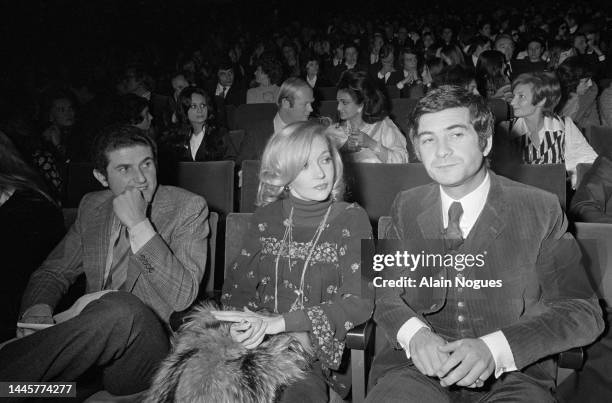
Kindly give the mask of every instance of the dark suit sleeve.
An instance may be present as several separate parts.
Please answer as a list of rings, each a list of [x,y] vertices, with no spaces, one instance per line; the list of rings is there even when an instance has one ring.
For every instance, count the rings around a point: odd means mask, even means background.
[[[534,295],[530,301],[527,296],[526,303],[529,307],[525,314],[516,322],[501,329],[509,343],[517,368],[521,369],[542,358],[579,346],[590,345],[602,331],[604,327],[601,309],[581,263],[581,253],[575,240],[567,231],[567,221],[558,204],[552,204],[554,209],[548,212],[551,224],[547,237],[542,241],[535,268],[540,291],[539,295]]]
[[[574,217],[579,221],[587,222],[612,223],[612,216],[611,212],[606,212],[606,205],[612,196],[612,161],[605,157],[600,156],[593,166],[586,174],[572,199],[571,207],[570,209]]]
[[[75,222],[69,229],[66,235],[48,256],[37,270],[31,276],[22,299],[20,315],[30,307],[36,304],[48,304],[53,310],[70,286],[83,271],[83,264],[82,253],[83,249],[82,236],[83,217],[88,215],[92,207],[92,198],[89,194],[84,196],[80,204]]]
[[[406,303],[402,296],[406,292],[411,290],[401,287],[381,287],[376,289],[376,301],[374,313],[374,320],[384,331],[390,343],[398,349],[401,349],[396,337],[399,330],[410,318],[417,317],[426,324],[427,322],[424,316],[420,315]],[[402,220],[404,203],[400,194],[395,200],[391,209],[392,223],[385,229],[385,239],[400,239],[404,238]],[[398,280],[402,277],[410,277],[411,273],[409,267],[405,267],[401,269],[387,269],[380,272],[384,280]]]

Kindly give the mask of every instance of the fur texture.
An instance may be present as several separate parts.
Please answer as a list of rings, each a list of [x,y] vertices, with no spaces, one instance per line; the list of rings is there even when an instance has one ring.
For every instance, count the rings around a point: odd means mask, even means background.
[[[310,367],[310,356],[300,343],[287,334],[276,335],[267,339],[255,349],[247,350],[239,343],[233,341],[229,333],[229,324],[217,321],[210,313],[212,305],[201,305],[196,308],[174,338],[172,353],[165,359],[152,382],[152,386],[148,392],[145,402],[150,403],[189,402],[197,403],[212,402],[268,403],[276,400],[286,385],[303,378]]]

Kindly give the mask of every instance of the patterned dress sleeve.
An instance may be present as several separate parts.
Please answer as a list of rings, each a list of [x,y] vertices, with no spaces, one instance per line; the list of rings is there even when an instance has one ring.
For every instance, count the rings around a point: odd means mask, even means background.
[[[43,176],[46,182],[53,191],[55,195],[61,195],[62,191],[63,181],[58,169],[55,159],[49,151],[38,150],[33,153],[33,161],[34,165]]]
[[[257,297],[258,273],[258,263],[261,250],[261,246],[257,229],[257,223],[261,222],[259,214],[255,213],[252,217],[248,232],[244,236],[242,245],[237,257],[229,267],[224,281],[223,292],[221,298],[222,305],[226,309],[242,310],[245,306],[252,310],[256,310],[260,308]]]
[[[305,311],[312,324],[310,335],[311,341],[317,355],[325,367],[336,370],[340,366],[344,349],[344,340],[347,332],[355,326],[365,322],[370,318],[373,308],[373,301],[362,294],[364,278],[361,273],[361,239],[372,241],[372,235],[370,222],[364,210],[356,204],[346,205],[345,219],[337,221],[342,225],[341,232],[341,237],[338,241],[339,255],[340,285],[336,288],[331,286],[325,291],[335,296],[328,302],[306,308]]]

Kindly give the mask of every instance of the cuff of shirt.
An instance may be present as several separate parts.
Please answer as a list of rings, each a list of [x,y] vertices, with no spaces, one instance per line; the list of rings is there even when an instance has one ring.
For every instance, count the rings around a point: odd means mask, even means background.
[[[494,359],[495,365],[495,378],[499,378],[503,373],[517,370],[513,355],[509,344],[505,336],[502,331],[498,331],[479,337],[488,347]]]
[[[606,56],[604,55],[600,55],[599,57],[598,55],[598,59],[601,63],[602,62],[606,60]]]
[[[397,83],[396,86],[399,90],[402,90],[404,88],[404,84],[403,81],[401,81]]]
[[[400,328],[397,333],[396,337],[398,342],[401,347],[405,350],[407,358],[410,358],[409,344],[412,338],[421,328],[425,327],[429,328],[426,324],[417,317],[413,317],[404,323]]]
[[[132,227],[134,228],[129,229],[129,235],[131,250],[135,255],[149,240],[155,236],[156,232],[153,228],[149,220],[147,219]]]

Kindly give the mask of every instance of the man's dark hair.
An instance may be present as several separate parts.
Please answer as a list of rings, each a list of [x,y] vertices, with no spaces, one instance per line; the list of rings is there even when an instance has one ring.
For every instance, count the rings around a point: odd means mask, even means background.
[[[464,107],[468,109],[470,114],[470,122],[478,135],[479,140],[479,144],[482,150],[486,147],[488,138],[493,135],[494,121],[493,115],[483,98],[468,91],[464,88],[456,86],[443,85],[431,91],[418,101],[409,121],[410,127],[410,136],[414,144],[418,136],[419,122],[421,117],[426,114],[438,112],[448,109],[455,108]]]
[[[144,119],[141,114],[144,109],[148,106],[148,101],[144,98],[134,94],[128,94],[121,97],[119,105],[119,122],[134,125],[142,123]]]
[[[357,105],[363,105],[362,114],[362,118],[364,122],[371,124],[382,120],[389,115],[389,104],[388,100],[384,94],[366,72],[360,71],[353,71],[347,70],[342,75],[337,85],[337,90],[346,91]]]
[[[109,162],[108,154],[113,151],[124,148],[132,147],[140,145],[151,148],[155,163],[157,163],[157,148],[155,142],[140,129],[134,126],[126,124],[116,124],[107,127],[102,130],[94,140],[92,150],[92,159],[94,163],[94,167],[97,171],[106,176]]]

